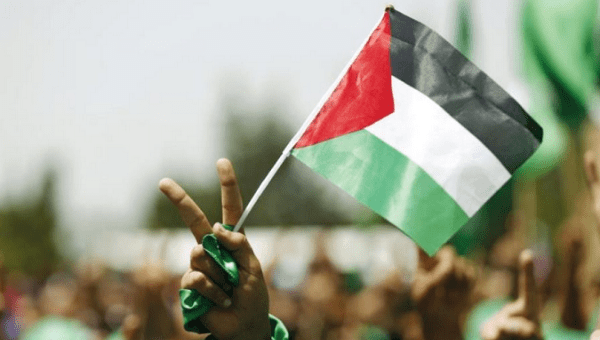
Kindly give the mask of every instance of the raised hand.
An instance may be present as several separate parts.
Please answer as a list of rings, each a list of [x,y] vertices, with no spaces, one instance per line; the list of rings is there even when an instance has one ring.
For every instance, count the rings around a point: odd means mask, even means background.
[[[540,323],[540,310],[538,293],[535,281],[533,269],[533,257],[531,251],[525,250],[521,252],[519,259],[519,272],[518,295],[517,299],[503,308],[482,326],[481,333],[481,337],[486,340],[543,339],[541,334]]]
[[[218,222],[213,228],[202,211],[180,186],[170,179],[162,179],[159,185],[160,189],[178,209],[183,220],[190,229],[199,244],[194,247],[191,254],[190,267],[181,280],[182,288],[193,289],[216,304],[200,318],[205,327],[219,340],[240,339],[270,339],[270,328],[268,314],[268,292],[260,265],[243,233],[226,231]],[[222,159],[217,162],[217,170],[221,186],[221,197],[224,224],[235,225],[243,211],[242,201],[233,167],[228,160]],[[225,274],[205,251],[201,244],[203,236],[213,232],[223,247],[229,251],[238,265],[239,283],[238,287],[231,287],[227,282]]]
[[[570,329],[584,330],[586,326],[587,320],[583,306],[583,293],[576,276],[583,261],[583,253],[582,240],[578,238],[569,241],[567,252],[565,272],[566,284],[566,290],[563,302],[561,317],[562,324]]]
[[[420,250],[419,264],[411,292],[412,296],[423,319],[423,330],[427,339],[462,339],[462,326],[465,315],[473,304],[473,292],[476,276],[475,270],[464,258],[458,257],[451,246],[446,246],[439,251],[435,257],[430,257]]]

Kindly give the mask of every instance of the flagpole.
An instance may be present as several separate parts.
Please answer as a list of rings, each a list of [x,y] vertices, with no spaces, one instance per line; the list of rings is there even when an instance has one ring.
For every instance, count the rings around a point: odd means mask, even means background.
[[[290,141],[276,162],[267,175],[263,180],[256,191],[243,212],[233,231],[236,232],[240,229],[259,198],[266,189],[268,185],[284,162],[291,154],[292,149],[306,131],[312,121],[321,110],[326,101],[337,87],[348,70],[365,46],[389,9],[393,9],[393,6],[388,5],[381,18],[375,25],[367,37],[332,85],[304,122],[298,131]]]

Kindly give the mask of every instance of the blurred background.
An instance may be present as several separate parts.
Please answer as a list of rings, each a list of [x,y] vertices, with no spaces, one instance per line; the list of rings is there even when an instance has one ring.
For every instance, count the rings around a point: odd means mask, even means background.
[[[269,0],[238,2],[172,0],[119,1],[3,0],[0,4],[0,249],[7,274],[5,300],[11,312],[1,324],[7,338],[16,338],[47,314],[67,315],[84,323],[99,339],[120,329],[132,312],[148,326],[150,317],[133,297],[151,290],[153,277],[163,287],[157,301],[175,321],[178,311],[172,307],[180,275],[186,270],[194,241],[170,203],[156,188],[161,177],[172,177],[186,189],[214,223],[220,220],[220,193],[214,165],[219,157],[231,158],[240,180],[243,199],[247,202],[291,138],[379,20],[388,1],[302,1],[293,5]],[[594,268],[600,257],[581,160],[583,150],[597,142],[590,131],[600,120],[600,98],[598,94],[598,2],[594,0],[504,0],[395,0],[395,8],[436,30],[509,92],[545,128],[544,144],[531,160],[449,243],[476,265],[485,279],[477,293],[481,298],[511,293],[512,282],[491,269],[513,268],[517,252],[527,246],[536,252],[536,274],[551,300],[560,289],[560,266],[571,239],[579,238],[586,246],[580,287],[593,296],[600,277]],[[258,203],[247,222],[249,238],[259,254],[272,288],[272,308],[300,338],[343,338],[344,314],[361,321],[370,337],[420,338],[414,308],[407,294],[417,266],[417,250],[410,240],[336,187],[290,157]],[[379,300],[373,296],[393,296],[396,304],[363,316],[332,310],[303,314],[297,311],[307,300],[332,306],[347,305],[350,311],[369,310],[360,303]],[[146,338],[185,338],[176,321],[160,330],[146,330]],[[85,306],[64,308],[45,306],[73,298]],[[321,334],[307,334],[304,324],[323,324]],[[69,292],[83,297],[46,298]],[[320,294],[333,284],[336,294]],[[375,325],[370,319],[395,320]]]

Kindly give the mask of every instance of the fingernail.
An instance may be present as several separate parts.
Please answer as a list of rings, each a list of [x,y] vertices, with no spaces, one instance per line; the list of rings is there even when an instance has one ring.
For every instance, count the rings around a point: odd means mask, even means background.
[[[226,308],[230,307],[232,303],[231,299],[227,299],[223,301],[223,307]]]

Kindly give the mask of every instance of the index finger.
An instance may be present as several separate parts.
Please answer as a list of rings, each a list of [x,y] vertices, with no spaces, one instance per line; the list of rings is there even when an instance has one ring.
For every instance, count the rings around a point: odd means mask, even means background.
[[[184,190],[174,181],[168,178],[164,178],[159,183],[159,188],[170,200],[178,209],[179,213],[185,224],[189,227],[197,242],[201,244],[204,235],[212,233],[212,228],[204,213]]]
[[[534,274],[533,259],[533,255],[531,251],[526,249],[527,250],[522,251],[519,258],[519,271],[518,298],[523,300],[525,316],[531,320],[537,320],[539,316],[538,313],[538,297]]]
[[[217,160],[217,170],[221,188],[222,212],[223,224],[236,225],[243,211],[243,204],[236,176],[231,163],[228,159],[222,159]]]

